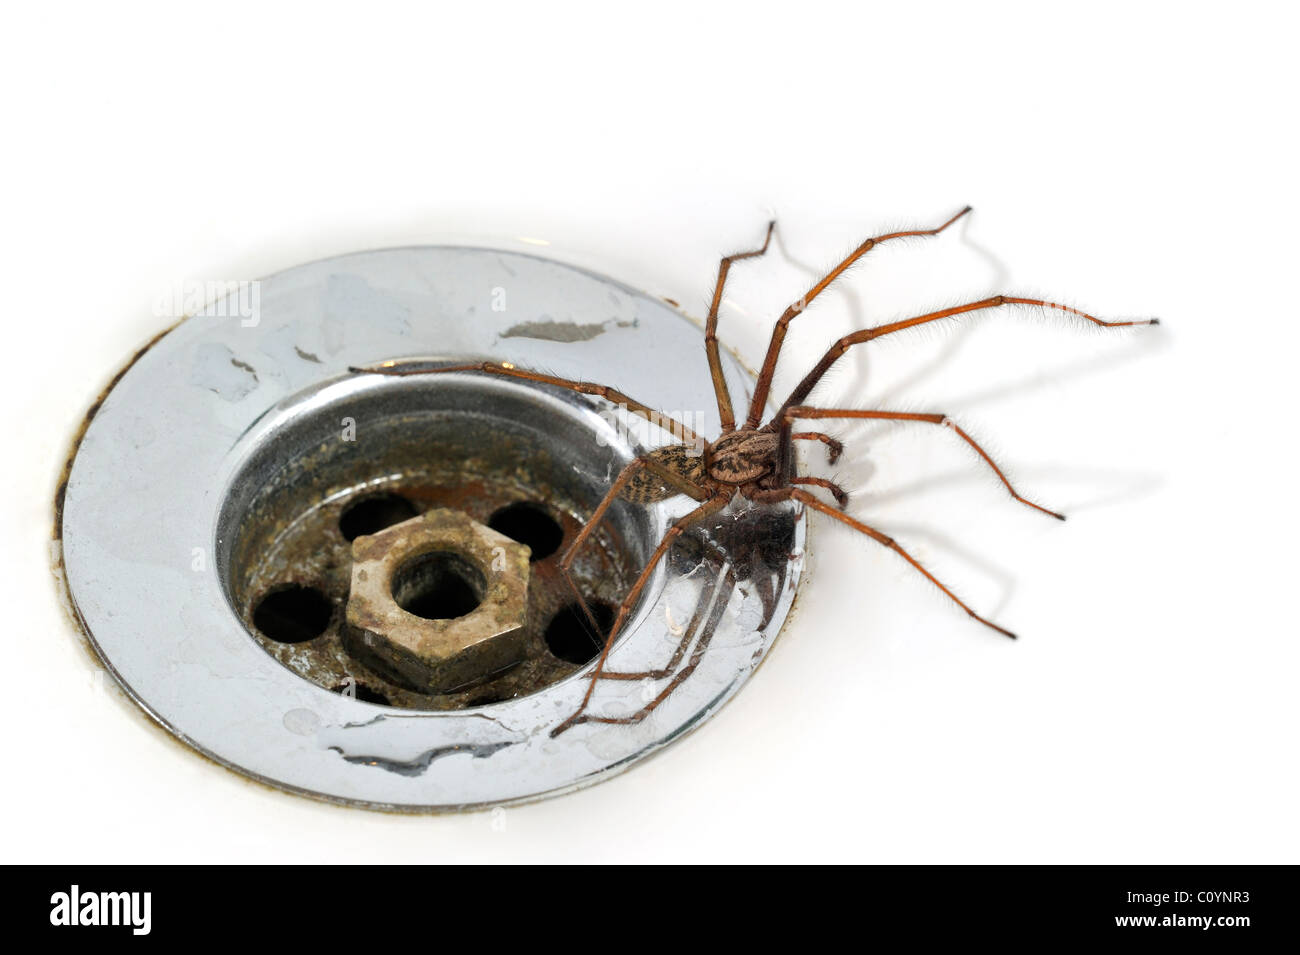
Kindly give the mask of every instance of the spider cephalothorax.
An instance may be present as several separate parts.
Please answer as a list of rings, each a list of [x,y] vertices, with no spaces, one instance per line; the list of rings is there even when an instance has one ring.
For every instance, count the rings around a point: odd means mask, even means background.
[[[721,365],[716,329],[722,294],[732,262],[766,253],[775,223],[770,223],[761,248],[722,258],[705,328],[705,350],[719,411],[721,434],[710,443],[682,424],[610,387],[532,372],[504,362],[409,368],[393,362],[354,371],[394,375],[481,372],[557,386],[608,400],[669,431],[677,442],[636,457],[620,472],[559,565],[596,632],[601,628],[568,574],[578,552],[618,497],[637,503],[651,503],[679,495],[692,497],[699,504],[670,527],[623,601],[607,633],[580,707],[551,731],[554,736],[581,722],[636,723],[658,707],[695,668],[699,649],[683,664],[684,643],[663,669],[642,673],[611,672],[605,668],[610,650],[656,566],[677,539],[723,509],[737,495],[761,503],[797,502],[831,517],[895,551],[973,618],[1008,637],[1014,635],[974,612],[890,537],[843,512],[849,495],[830,480],[796,474],[792,441],[817,440],[827,445],[829,462],[834,463],[843,449],[838,440],[821,432],[794,432],[796,421],[815,419],[880,419],[934,424],[948,428],[975,451],[1017,501],[1060,520],[1064,517],[1022,497],[986,452],[946,415],[838,408],[816,408],[802,404],[831,367],[850,348],[905,329],[983,310],[1019,305],[1058,310],[1106,327],[1155,324],[1157,320],[1105,321],[1065,305],[1038,299],[1000,295],[853,332],[835,342],[767,422],[761,423],[787,327],[846,269],[877,245],[900,237],[937,235],[971,210],[968,206],[936,228],[888,233],[865,240],[777,319],[744,423],[738,428]],[[587,711],[596,685],[601,679],[669,681],[641,710],[624,717],[594,716]],[[839,510],[799,486],[819,487],[833,495]],[[723,573],[734,578],[736,572],[726,567]]]
[[[779,437],[775,433],[749,429],[742,429],[725,434],[710,445],[707,454],[707,472],[712,479],[720,484],[740,486],[743,490],[755,487],[774,474],[777,469]]]

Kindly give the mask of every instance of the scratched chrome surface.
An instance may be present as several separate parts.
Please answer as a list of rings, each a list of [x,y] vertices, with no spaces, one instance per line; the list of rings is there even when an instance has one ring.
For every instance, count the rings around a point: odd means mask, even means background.
[[[638,671],[663,667],[694,614],[699,624],[686,657],[699,666],[655,712],[638,725],[582,724],[553,739],[548,732],[575,709],[587,685],[586,670],[530,696],[452,713],[399,710],[333,694],[302,679],[263,652],[230,606],[222,576],[223,504],[247,490],[248,463],[312,409],[380,388],[399,406],[403,387],[429,388],[434,379],[351,376],[347,367],[406,357],[493,358],[563,376],[605,382],[664,412],[687,412],[696,431],[715,437],[718,419],[699,328],[666,304],[599,275],[530,255],[469,248],[415,247],[353,254],[296,267],[261,281],[259,319],[208,314],[187,319],[143,355],[112,389],[84,435],[70,472],[63,512],[63,558],[67,585],[77,614],[105,666],[140,707],[182,741],[236,771],[289,791],[375,808],[432,811],[524,801],[590,784],[628,767],[703,722],[739,689],[768,651],[793,602],[801,567],[806,522],[787,508],[774,512],[744,506],[724,513],[718,540],[729,554],[721,569],[708,548],[663,562],[610,658],[613,669]],[[596,436],[611,455],[574,479],[608,481],[611,466],[667,438],[633,422],[623,429],[605,402],[568,393],[493,379],[489,387],[520,389],[548,413]],[[612,717],[633,712],[667,684],[658,682],[600,682],[592,711]],[[693,502],[680,497],[648,510],[646,548]],[[735,402],[744,405],[753,381],[740,365],[724,355]],[[777,522],[780,554],[762,551]],[[757,577],[771,569],[777,586],[759,586]]]

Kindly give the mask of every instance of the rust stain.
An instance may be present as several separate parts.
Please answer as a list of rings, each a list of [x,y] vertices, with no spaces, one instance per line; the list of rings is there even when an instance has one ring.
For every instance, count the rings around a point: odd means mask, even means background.
[[[538,321],[521,323],[512,326],[500,334],[499,338],[513,338],[518,337],[566,343],[573,343],[592,340],[605,332],[606,322],[583,324],[565,321]]]

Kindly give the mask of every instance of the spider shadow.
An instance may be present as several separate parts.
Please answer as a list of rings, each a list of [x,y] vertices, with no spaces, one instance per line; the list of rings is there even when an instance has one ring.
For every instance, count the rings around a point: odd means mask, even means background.
[[[1028,397],[1048,385],[1088,377],[1143,358],[1168,344],[1162,335],[1141,335],[1127,348],[1066,363],[1052,370],[992,386],[946,403],[945,411],[953,413],[1002,400]],[[938,489],[977,484],[987,486],[988,481],[972,469],[930,476],[905,483],[880,494],[863,493],[878,468],[867,456],[870,445],[857,439],[866,429],[866,422],[845,422],[845,447],[859,451],[843,458],[834,480],[845,485],[859,504],[877,505],[906,499]],[[1076,467],[1018,469],[1019,473],[1110,486],[1106,490],[1070,507],[1075,512],[1113,505],[1150,495],[1164,483],[1159,475]],[[991,614],[998,615],[1013,598],[1018,581],[1009,570],[961,546],[946,534],[918,526],[890,525],[903,536],[923,540],[998,584],[1001,596]],[[957,323],[934,357],[861,407],[894,408],[916,393],[917,388],[950,366],[976,328],[970,323]],[[991,267],[987,295],[1010,287],[1010,271],[1001,258],[971,237],[969,216],[960,221],[957,239]],[[869,327],[863,293],[847,284],[839,289],[854,329]],[[817,266],[793,254],[783,241],[779,228],[774,243],[784,259],[816,280],[826,273]],[[869,381],[872,359],[867,348],[860,348],[851,365],[853,380]],[[873,422],[889,431],[913,423]],[[809,464],[817,461],[815,453],[808,456]]]

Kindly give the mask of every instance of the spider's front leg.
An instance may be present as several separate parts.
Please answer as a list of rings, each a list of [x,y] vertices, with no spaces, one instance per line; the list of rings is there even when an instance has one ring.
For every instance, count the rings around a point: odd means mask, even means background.
[[[752,429],[758,426],[773,380],[776,365],[787,330],[793,319],[800,314],[842,274],[853,264],[877,246],[885,242],[902,238],[938,235],[972,210],[967,206],[939,226],[931,229],[909,230],[879,235],[867,239],[813,286],[801,299],[790,305],[777,321],[772,332],[767,353],[752,397],[745,427]]]
[[[728,496],[720,494],[707,500],[673,523],[655,549],[631,589],[622,602],[591,675],[587,689],[577,710],[551,731],[552,738],[587,719],[586,712],[598,681],[602,676],[609,653],[621,629],[645,587],[652,573],[672,543],[693,524],[724,508],[728,502]],[[594,517],[567,553],[562,564],[569,562],[576,548],[595,525]],[[598,512],[602,516],[612,498],[608,493]],[[646,458],[638,458],[639,462],[645,462]]]
[[[632,413],[669,432],[675,440],[691,445],[698,445],[702,439],[683,423],[633,399],[617,389],[601,384],[562,378],[520,368],[509,362],[482,362],[446,365],[430,365],[429,360],[411,359],[399,359],[363,367],[350,367],[349,371],[360,374],[373,374],[397,377],[472,372],[478,372],[558,387],[578,393],[602,398]]]
[[[682,629],[681,638],[667,662],[663,666],[650,670],[632,672],[605,670],[600,674],[600,679],[622,681],[657,680],[673,675],[681,661],[710,604],[710,600],[715,589],[704,585],[701,590],[689,621]],[[717,560],[717,568],[722,569],[734,579],[734,573],[730,568],[726,553],[702,533],[698,538],[702,547],[712,550]],[[716,572],[713,578],[715,582],[719,578]],[[705,636],[705,641],[711,636],[711,632]]]
[[[784,490],[787,496],[827,515],[891,549],[942,591],[946,596],[960,607],[972,618],[1003,635],[1015,639],[1015,634],[978,614],[932,574],[891,537],[868,525],[833,508],[806,491],[792,487]]]
[[[851,348],[891,334],[934,322],[964,316],[976,312],[1012,306],[1027,306],[1066,313],[1083,319],[1098,327],[1113,328],[1160,324],[1158,319],[1110,321],[1101,319],[1071,306],[1045,300],[1005,295],[998,295],[928,313],[904,320],[864,329],[845,336],[835,342],[789,396],[773,419],[773,423],[783,423],[785,415],[792,407],[800,406],[837,360]]]
[[[671,695],[696,669],[708,648],[728,603],[729,597],[737,583],[735,571],[724,563],[722,572],[702,588],[696,609],[671,660],[665,668],[641,673],[620,673],[609,671],[600,674],[603,679],[624,679],[628,680],[657,679],[672,675],[673,679],[640,709],[625,717],[606,717],[582,715],[579,721],[627,725],[641,722]],[[680,669],[675,670],[711,601],[712,609],[699,632],[699,638],[687,664]]]
[[[788,430],[796,419],[862,419],[908,421],[934,424],[950,429],[978,454],[981,459],[990,467],[1007,490],[1016,501],[1059,520],[1065,520],[1065,516],[1033,502],[1019,494],[1001,469],[984,449],[959,426],[946,415],[851,409],[822,409],[805,406],[796,406],[787,409],[782,417],[782,427]],[[796,478],[791,482],[827,486],[818,479]],[[837,496],[842,508],[845,502]]]
[[[664,465],[663,460],[677,461],[679,467],[685,467],[692,460],[687,453],[662,457],[663,451],[684,451],[686,446],[669,446],[658,451],[636,457],[623,468],[558,564],[559,570],[575,597],[591,629],[594,641],[598,641],[601,628],[572,575],[571,570],[580,549],[602,521],[615,500],[622,496],[634,501],[650,501],[661,500],[675,492],[702,501],[709,496],[707,492],[682,474]],[[662,487],[655,488],[652,483],[635,483],[647,471],[662,482]]]
[[[848,494],[839,485],[826,479],[806,476],[797,476],[790,478],[790,484],[814,486],[822,488],[830,492],[841,509],[847,508],[848,502]]]
[[[722,433],[729,433],[735,429],[734,413],[728,388],[722,368],[716,331],[719,309],[729,270],[733,262],[765,255],[776,223],[769,221],[762,247],[752,251],[733,254],[722,258],[708,315],[706,320],[705,337],[706,353],[718,406]]]

